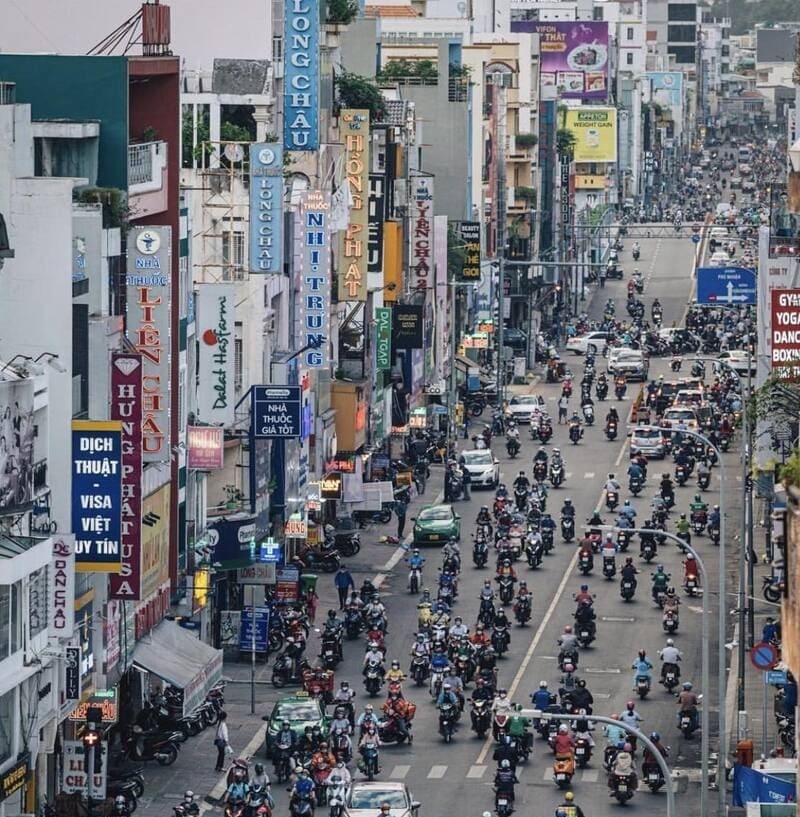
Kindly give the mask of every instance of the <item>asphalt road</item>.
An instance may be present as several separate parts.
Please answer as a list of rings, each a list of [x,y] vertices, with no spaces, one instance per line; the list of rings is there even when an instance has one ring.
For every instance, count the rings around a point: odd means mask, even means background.
[[[421,816],[432,817],[454,814],[477,815],[493,808],[491,744],[478,739],[470,729],[467,712],[453,743],[446,746],[438,734],[436,709],[426,690],[406,684],[406,695],[418,704],[413,746],[388,747],[381,751],[382,780],[404,781],[422,803]],[[650,567],[641,562],[640,583],[634,603],[626,604],[619,598],[619,580],[607,581],[597,572],[587,580],[596,597],[598,637],[592,648],[581,653],[579,676],[585,678],[595,700],[596,714],[618,713],[633,695],[631,662],[642,647],[652,658],[664,644],[660,610],[649,601]],[[500,685],[506,687],[514,701],[526,704],[542,678],[557,687],[556,641],[565,624],[572,623],[573,598],[583,580],[576,570],[577,547],[563,544],[557,535],[555,549],[539,570],[530,570],[524,562],[517,563],[518,576],[525,579],[534,595],[533,616],[527,627],[513,629],[510,651],[499,662]],[[658,296],[664,308],[664,326],[681,323],[691,291],[694,244],[686,238],[640,240],[642,254],[636,265],[629,254],[632,241],[627,239],[621,258],[626,280],[610,282],[594,298],[589,310],[591,318],[599,318],[607,298],[614,298],[618,315],[624,315],[627,278],[636,266],[646,275],[644,298],[648,313],[653,298]],[[598,504],[607,473],[625,474],[628,460],[628,444],[623,431],[616,442],[607,442],[602,430],[605,405],[597,403],[598,422],[576,447],[567,440],[565,427],[556,425],[551,447],[560,446],[566,461],[567,483],[549,494],[548,508],[556,519],[564,497],[570,497],[576,506],[579,526]],[[689,778],[677,801],[681,815],[698,814],[700,736],[686,742],[676,728],[675,701],[656,683],[649,697],[636,707],[644,718],[643,729],[659,731],[671,750],[670,765]],[[416,624],[416,599],[406,591],[406,573],[402,562],[387,572],[381,588],[390,623],[387,659],[398,658],[405,670]],[[517,814],[551,815],[564,797],[551,780],[552,753],[538,736],[529,762],[518,769]],[[482,504],[491,504],[492,492],[474,491],[471,501],[457,503],[463,520],[462,543],[464,565],[455,612],[474,628],[479,587],[492,569],[476,570],[469,559],[474,518]],[[572,790],[587,816],[602,817],[620,812],[619,807],[608,795],[601,759],[604,742],[598,730],[596,739],[600,753],[585,770],[577,772]],[[677,644],[683,652],[683,677],[695,680],[699,692],[700,601],[683,598]],[[521,467],[530,471],[535,446],[524,428],[522,454],[511,462],[500,439],[492,447],[501,464],[501,478],[510,486]],[[350,641],[336,679],[350,678],[360,693],[356,703],[360,712],[368,700],[359,679],[363,646]],[[628,813],[653,815],[666,814],[666,796],[643,790],[627,806]],[[681,556],[669,543],[658,554],[678,586],[682,575]],[[662,469],[654,462],[644,494],[634,503],[643,519]],[[440,554],[433,547],[426,550],[425,583],[434,588]],[[560,387],[542,384],[534,389],[545,397],[553,415]],[[678,508],[686,510],[695,490],[693,485],[678,491]],[[651,361],[651,376],[668,375],[668,359]],[[626,427],[627,409],[636,389],[630,386],[625,404],[617,407]],[[567,360],[579,382],[582,357]],[[714,550],[706,537],[697,540],[702,553]],[[716,472],[707,498],[714,505]],[[712,555],[710,560],[712,588],[716,573]],[[623,499],[627,497],[627,479],[622,477]],[[279,805],[286,793],[278,791]],[[639,553],[635,544],[630,555]]]

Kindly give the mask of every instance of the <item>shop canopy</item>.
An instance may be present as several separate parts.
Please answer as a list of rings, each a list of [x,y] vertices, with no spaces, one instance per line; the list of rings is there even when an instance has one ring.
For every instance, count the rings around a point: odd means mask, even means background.
[[[174,621],[164,620],[150,633],[137,643],[133,655],[133,665],[159,677],[171,685],[183,690],[183,714],[189,714],[202,702],[209,691],[222,677],[222,652],[200,641],[194,631],[184,628]]]

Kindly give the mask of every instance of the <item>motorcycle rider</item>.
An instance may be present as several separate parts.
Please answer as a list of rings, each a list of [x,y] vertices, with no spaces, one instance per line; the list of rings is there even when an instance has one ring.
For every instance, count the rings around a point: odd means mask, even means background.
[[[669,473],[663,473],[660,484],[660,494],[663,499],[674,503],[674,484]]]
[[[670,575],[665,572],[663,565],[658,564],[655,572],[652,577],[652,594],[654,601],[660,593],[665,593],[668,587]]]
[[[590,691],[587,687],[585,679],[577,679],[575,688],[572,693],[572,697],[573,705],[587,714],[591,714],[594,700]],[[592,746],[595,744],[592,741]]]
[[[407,738],[410,746],[414,738],[410,732],[408,723],[409,707],[409,702],[398,692],[390,692],[386,700],[382,706],[382,710],[388,719],[394,719],[397,731],[401,738]]]
[[[540,521],[540,528],[543,530],[548,530],[555,533],[556,524],[549,513],[546,512],[542,514]]]
[[[719,532],[720,526],[720,510],[718,505],[715,505],[710,513],[708,517],[708,528],[714,528]]]
[[[560,649],[558,657],[559,664],[563,663],[565,658],[569,656],[573,658],[577,661],[578,649],[579,646],[577,637],[574,633],[571,625],[566,625],[562,634],[556,641]]]
[[[627,557],[625,563],[621,569],[621,580],[624,582],[631,582],[635,590],[637,585],[637,581],[636,577],[639,572],[633,563],[632,557]]]
[[[702,483],[706,479],[710,480],[711,474],[711,470],[709,466],[707,458],[704,458],[699,461],[697,465],[697,472],[698,484]]]
[[[622,745],[621,750],[617,752],[611,771],[609,778],[609,785],[612,789],[611,795],[613,796],[614,780],[615,777],[623,777],[629,779],[629,785],[632,790],[635,790],[637,783],[637,778],[633,764],[632,750],[632,746],[628,741]]]
[[[377,726],[370,723],[367,727],[366,731],[363,733],[359,742],[359,751],[364,755],[368,749],[373,749],[377,752],[381,744]],[[380,772],[380,767],[377,768]]]
[[[476,524],[488,523],[491,524],[492,520],[491,514],[488,506],[485,505],[480,508],[476,521]]]
[[[591,734],[589,722],[586,717],[587,711],[581,707],[577,707],[578,709],[577,717],[574,724],[574,735],[576,743],[580,739],[585,740],[592,749],[596,746]],[[574,704],[574,694],[573,692],[573,706]]]
[[[420,553],[419,548],[414,548],[409,556],[405,560],[408,565],[411,572],[418,570],[421,572],[426,560]],[[410,581],[410,574],[409,576],[409,583]]]
[[[561,517],[570,517],[574,519],[575,515],[575,508],[570,498],[566,498],[563,505],[561,509]]]
[[[551,704],[551,694],[549,690],[547,681],[543,680],[539,682],[539,688],[533,693],[530,696],[534,708],[541,711],[546,711]]]
[[[580,592],[574,595],[574,599],[578,607],[585,605],[592,606],[594,601],[594,596],[589,591],[588,584],[582,584],[580,587]]]
[[[580,433],[580,437],[583,437],[582,421],[575,410],[568,423],[570,431],[570,433],[573,427],[577,427]]]
[[[604,566],[608,563],[615,564],[615,558],[617,550],[617,545],[611,534],[607,534],[601,548],[601,554]]]
[[[575,741],[573,737],[569,734],[569,728],[567,724],[563,723],[559,727],[554,741],[553,750],[556,758],[570,758],[574,755]]]
[[[483,677],[479,676],[475,680],[476,686],[472,693],[471,698],[472,701],[492,701],[494,698],[494,693],[491,687],[486,682]]]
[[[248,796],[248,805],[254,808],[262,801],[266,801],[270,809],[274,809],[275,804],[271,793],[270,784],[270,779],[262,763],[256,763],[254,769],[254,775],[250,782]],[[193,801],[193,793],[186,791],[185,800]]]
[[[645,476],[642,468],[637,459],[632,459],[629,464],[627,471],[627,475],[629,476],[629,480],[632,482],[636,480],[643,482]]]
[[[374,669],[382,678],[385,674],[384,659],[384,655],[381,651],[377,642],[371,641],[365,654],[362,666],[362,673],[365,677],[370,669]]]
[[[513,804],[515,797],[515,791],[514,786],[519,782],[514,772],[508,759],[503,759],[500,763],[494,778],[494,785],[497,798],[503,797]]]
[[[682,658],[682,654],[674,645],[674,640],[671,638],[667,638],[665,647],[659,653],[659,657],[662,661],[661,674],[661,682],[665,679],[667,670],[671,667],[675,673],[677,679],[680,677],[680,670],[679,663]]]
[[[374,712],[373,704],[367,704],[363,713],[357,719],[357,725],[362,735],[372,726],[377,727],[378,719]]]
[[[289,722],[283,721],[280,728],[275,737],[273,746],[277,749],[279,753],[284,753],[288,756],[294,751],[296,742],[294,733],[290,727]]]
[[[678,697],[678,724],[683,714],[689,714],[692,720],[692,725],[697,728],[697,708],[699,704],[699,697],[693,691],[693,685],[689,682],[684,682],[682,686],[682,690]]]
[[[591,604],[591,602],[584,600],[579,603],[574,615],[575,620],[579,631],[585,628],[594,634],[595,630],[595,623],[596,615]]]
[[[296,779],[290,794],[290,810],[299,801],[306,799],[311,803],[313,809],[316,805],[315,786],[309,775],[308,771],[302,767],[295,768]]]
[[[386,608],[380,600],[378,594],[373,594],[368,602],[365,606],[363,612],[364,617],[367,622],[378,619],[381,621],[384,626],[385,632],[389,632],[386,619]]]
[[[512,771],[516,771],[518,755],[517,749],[513,742],[512,738],[510,734],[506,734],[502,738],[500,742],[494,751],[492,759],[499,764],[505,761],[509,763]]]
[[[693,555],[689,554],[686,557],[683,562],[684,570],[684,582],[685,584],[690,576],[694,577],[698,587],[700,586],[699,569],[697,561]]]
[[[633,690],[636,691],[636,685],[639,678],[646,678],[649,686],[651,679],[651,672],[653,665],[647,658],[645,650],[639,650],[638,655],[632,664],[632,669],[634,669],[633,684]]]
[[[530,489],[530,481],[523,470],[521,470],[515,480],[513,484],[515,495],[518,494],[522,496],[522,500],[517,499],[517,504],[518,508],[522,509],[524,505],[527,495]]]
[[[609,745],[615,747],[624,742],[628,733],[622,725],[608,724],[603,727],[603,733]],[[619,715],[615,714],[611,715],[612,720],[619,721]]]
[[[399,660],[392,660],[390,669],[385,673],[386,682],[394,682],[399,685],[407,677],[400,668]]]
[[[565,802],[556,808],[555,817],[585,817],[585,813],[574,801],[574,793],[568,790],[565,794]],[[563,812],[561,816],[559,815],[559,811]]]
[[[628,701],[626,705],[626,710],[620,714],[619,719],[622,724],[636,728],[638,728],[638,724],[644,720],[635,709],[635,705],[633,701]]]
[[[336,707],[334,711],[334,717],[330,724],[330,732],[331,736],[340,733],[347,737],[348,753],[352,753],[352,744],[350,738],[352,731],[352,725],[346,715],[346,710],[342,707]]]
[[[674,587],[669,587],[665,592],[663,608],[664,612],[673,611],[677,616],[680,602]]]
[[[660,767],[655,756],[649,747],[645,746],[643,750],[642,771],[645,777],[652,768],[658,769],[660,775]],[[657,731],[650,734],[650,740],[662,757],[667,758],[669,755],[669,748],[661,744],[660,735]]]
[[[626,517],[632,522],[634,521],[637,514],[635,509],[632,505],[630,499],[626,499],[622,507],[619,511],[620,515],[624,515]]]
[[[676,523],[676,533],[678,537],[684,540],[687,544],[691,544],[691,525],[685,513],[682,513]]]
[[[475,631],[469,638],[470,642],[475,646],[476,650],[479,650],[488,647],[490,644],[490,638],[485,631],[483,624],[480,623],[476,625]]]
[[[451,639],[461,638],[467,636],[469,632],[469,628],[464,624],[461,616],[456,616],[453,623],[449,629],[448,634]]]
[[[619,416],[615,406],[611,405],[605,417],[606,428],[612,423],[619,425]]]
[[[605,484],[605,489],[606,493],[612,492],[618,494],[620,490],[620,484],[616,479],[614,473],[609,473],[608,478]]]
[[[696,494],[690,506],[690,510],[692,513],[699,512],[708,512],[708,503],[704,502],[700,494]]]

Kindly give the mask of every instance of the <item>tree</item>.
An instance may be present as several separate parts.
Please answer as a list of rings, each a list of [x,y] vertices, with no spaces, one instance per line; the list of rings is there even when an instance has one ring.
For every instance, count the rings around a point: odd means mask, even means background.
[[[338,75],[335,81],[339,102],[342,108],[367,109],[370,113],[370,118],[372,122],[381,120],[385,114],[386,107],[384,98],[379,88],[373,81],[366,77],[345,71]]]
[[[576,142],[575,134],[569,129],[563,127],[558,129],[556,136],[556,149],[559,156],[563,156],[567,155],[571,157],[573,155]]]

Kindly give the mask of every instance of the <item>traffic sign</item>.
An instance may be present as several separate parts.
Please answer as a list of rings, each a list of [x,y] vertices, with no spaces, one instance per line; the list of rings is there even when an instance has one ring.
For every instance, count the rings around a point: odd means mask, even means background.
[[[777,685],[781,686],[786,684],[788,681],[788,675],[786,670],[770,670],[765,673],[765,680],[768,685]]]
[[[251,421],[253,425],[253,436],[258,439],[297,438],[301,436],[302,399],[300,386],[253,386],[251,392]]]
[[[700,243],[702,237],[698,234],[693,234],[691,237],[692,243],[696,244]]]
[[[268,651],[269,607],[256,607],[254,608],[244,608],[241,613],[240,640],[239,646],[241,651],[252,651],[263,653]]]
[[[699,267],[697,271],[697,304],[714,306],[722,304],[739,305],[756,305],[756,275],[754,270],[742,267]]]
[[[750,653],[750,659],[752,664],[756,669],[764,671],[771,670],[779,663],[779,658],[777,650],[774,645],[768,642],[763,641],[756,644],[752,649]]]

